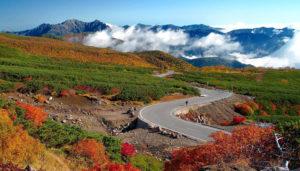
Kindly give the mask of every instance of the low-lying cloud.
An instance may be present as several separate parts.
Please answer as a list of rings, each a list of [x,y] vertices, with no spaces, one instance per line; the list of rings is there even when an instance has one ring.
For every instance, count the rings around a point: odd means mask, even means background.
[[[237,42],[232,42],[230,38],[230,37],[214,33],[210,33],[208,36],[201,38],[200,39],[195,41],[193,45],[195,47],[202,48],[204,49],[203,56],[206,57],[213,57],[222,56],[222,55],[231,53],[235,51],[240,51],[241,49],[241,47],[239,43]]]
[[[153,50],[160,50],[174,55],[178,57],[184,57],[190,59],[204,57],[213,57],[234,58],[243,63],[259,67],[271,67],[275,68],[286,67],[293,67],[300,68],[300,32],[295,33],[294,37],[291,39],[282,40],[287,43],[280,49],[272,55],[258,58],[256,54],[243,54],[243,48],[239,43],[232,40],[228,35],[224,34],[211,33],[204,37],[196,39],[191,37],[181,30],[163,30],[153,31],[146,28],[142,29],[135,26],[132,26],[126,29],[121,27],[110,25],[110,29],[90,34],[85,37],[83,42],[85,45],[106,48],[110,48],[124,52],[146,51]]]
[[[296,32],[293,38],[286,43],[283,47],[269,56],[264,57],[260,58],[256,58],[253,56],[238,54],[235,55],[240,62],[253,65],[259,67],[267,67],[278,68],[287,67],[300,68],[300,32]]]
[[[241,48],[239,44],[240,43],[232,42],[228,36],[226,36],[214,33],[210,33],[208,36],[198,39],[191,39],[187,34],[180,30],[161,30],[156,32],[146,29],[139,29],[134,26],[132,26],[126,29],[116,26],[111,26],[111,29],[97,32],[86,36],[84,40],[84,44],[86,45],[104,48],[111,48],[119,51],[126,52],[140,51],[159,50],[170,53],[178,57],[180,56],[189,58],[208,57],[215,57],[221,55],[228,54],[238,50]],[[202,53],[195,56],[188,55],[188,52],[200,48]]]
[[[84,40],[84,44],[97,47],[106,48],[108,47],[117,50],[125,52],[141,51],[152,50],[159,50],[167,52],[170,52],[170,48],[173,46],[177,46],[186,45],[188,40],[188,36],[182,31],[171,31],[169,30],[165,31],[163,30],[156,32],[151,31],[143,29],[137,29],[133,26],[126,29],[117,26],[113,26],[111,30],[106,30],[94,33],[87,36]]]

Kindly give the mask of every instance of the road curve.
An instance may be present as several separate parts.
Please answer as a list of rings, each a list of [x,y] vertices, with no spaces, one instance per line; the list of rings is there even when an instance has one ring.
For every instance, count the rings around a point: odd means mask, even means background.
[[[160,103],[144,107],[139,113],[138,118],[144,122],[154,127],[155,126],[161,127],[186,136],[193,139],[203,141],[208,141],[212,139],[208,136],[212,133],[220,130],[215,128],[192,122],[183,120],[176,116],[175,116],[174,112],[179,109],[185,107],[185,103],[188,99],[189,105],[206,105],[212,102],[224,99],[233,96],[231,92],[220,90],[211,90],[202,88],[198,88],[204,96],[200,97],[195,97],[165,102]]]

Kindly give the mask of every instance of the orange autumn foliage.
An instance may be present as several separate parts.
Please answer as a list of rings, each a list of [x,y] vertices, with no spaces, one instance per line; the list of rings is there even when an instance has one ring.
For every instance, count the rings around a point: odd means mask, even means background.
[[[122,91],[118,88],[116,87],[114,87],[112,88],[111,89],[111,94],[118,94]]]
[[[252,109],[253,111],[254,109],[254,111],[259,109],[259,106],[256,102],[252,101],[247,101],[246,104],[250,106]]]
[[[34,97],[37,102],[42,103],[46,103],[47,99],[47,97],[41,94],[38,94]]]
[[[0,150],[1,148],[0,157],[0,161],[3,161],[7,163],[12,163],[18,166],[20,166],[24,167],[24,165],[29,164],[30,164],[41,158],[44,153],[45,149],[43,145],[39,143],[39,141],[29,136],[27,132],[23,130],[20,126],[15,126],[14,127],[13,122],[9,117],[9,116],[8,112],[4,110],[0,110]]]
[[[272,111],[276,111],[277,109],[277,108],[276,104],[275,104],[271,102],[271,107]]]
[[[41,126],[44,121],[48,118],[48,115],[42,108],[34,106],[21,102],[17,101],[16,104],[16,105],[20,107],[26,111],[25,114],[25,119],[27,119],[31,121],[37,126]]]
[[[263,128],[253,125],[248,126],[244,126],[238,127],[233,130],[232,134],[227,134],[223,132],[218,132],[211,135],[211,137],[215,140],[209,143],[191,148],[184,148],[173,152],[173,156],[171,161],[165,163],[165,171],[178,170],[198,170],[204,166],[225,163],[237,162],[240,160],[249,161],[248,165],[255,167],[261,161],[270,161],[272,157],[271,153],[275,151],[276,146],[273,134],[274,128]]]
[[[234,105],[235,111],[245,116],[254,114],[254,110],[251,106],[251,105],[246,102],[247,103],[237,103]]]
[[[73,152],[78,155],[86,157],[92,160],[96,165],[100,165],[101,166],[106,165],[109,161],[109,160],[105,153],[105,148],[102,143],[100,143],[97,141],[93,139],[83,139],[85,140],[81,140],[73,146]]]
[[[140,170],[134,167],[129,163],[125,164],[115,163],[111,162],[105,153],[105,149],[103,145],[99,142],[93,139],[83,139],[85,140],[81,140],[73,146],[73,152],[78,155],[89,158],[93,161],[94,166],[85,170],[86,171],[138,171]]]

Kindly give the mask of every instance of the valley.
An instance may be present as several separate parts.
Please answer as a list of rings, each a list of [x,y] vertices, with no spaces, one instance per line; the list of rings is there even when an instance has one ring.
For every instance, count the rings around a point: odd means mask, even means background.
[[[203,165],[190,160],[186,161],[190,154],[197,153],[198,156],[210,156],[202,148],[216,148],[213,158],[217,156],[219,143],[240,145],[233,139],[237,138],[244,139],[247,147],[251,143],[258,145],[265,142],[267,149],[261,155],[267,155],[270,147],[275,153],[274,139],[271,128],[266,128],[255,125],[270,123],[274,125],[276,131],[286,138],[286,145],[290,147],[291,167],[297,167],[299,154],[293,150],[299,148],[299,90],[300,74],[299,70],[289,68],[283,69],[273,69],[248,67],[237,69],[220,66],[214,66],[198,68],[180,59],[161,51],[131,52],[126,53],[109,49],[90,47],[51,38],[29,37],[6,34],[0,34],[0,68],[1,78],[0,83],[1,101],[1,130],[5,136],[1,141],[8,147],[4,153],[0,155],[1,160],[7,160],[16,167],[25,168],[28,164],[22,161],[28,160],[30,167],[49,170],[56,170],[60,167],[64,170],[103,169],[121,167],[139,170],[174,170],[175,166],[183,170],[188,167],[202,167]],[[7,141],[15,136],[7,132],[4,127],[15,131],[19,129],[30,138],[13,141],[34,141],[40,150],[29,154],[30,148],[11,144]],[[230,145],[227,152],[237,158],[227,162],[234,164],[239,158]],[[9,158],[15,152],[28,154],[20,157],[20,160],[14,161]],[[262,165],[257,166],[250,161],[240,167],[259,169]],[[271,162],[282,162],[281,156],[268,159],[268,166],[273,166]],[[214,121],[209,124],[196,120],[203,116]],[[213,159],[206,162],[205,166],[212,166],[218,163]],[[220,161],[228,161],[221,155]],[[47,158],[43,160],[39,154]],[[252,154],[259,155],[254,150]],[[252,158],[245,153],[245,157]],[[140,125],[143,120],[146,124]]]
[[[0,171],[300,171],[300,0],[245,1],[229,0],[214,1],[210,0],[153,0],[149,1],[131,0],[127,1],[121,0],[0,0]]]

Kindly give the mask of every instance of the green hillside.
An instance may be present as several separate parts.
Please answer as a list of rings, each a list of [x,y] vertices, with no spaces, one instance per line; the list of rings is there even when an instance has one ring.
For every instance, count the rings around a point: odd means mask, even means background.
[[[181,92],[187,94],[196,94],[197,92],[192,88],[182,81],[168,80],[152,76],[153,70],[148,68],[133,67],[118,65],[103,64],[87,62],[84,63],[68,59],[62,59],[52,58],[45,56],[28,55],[18,50],[1,45],[0,48],[0,69],[2,81],[0,90],[3,91],[12,87],[14,82],[21,82],[25,84],[25,90],[33,92],[37,91],[46,86],[50,87],[54,91],[58,93],[62,90],[72,88],[79,85],[90,86],[97,89],[108,96],[113,88],[120,89],[120,93],[112,98],[118,100],[128,100],[147,101],[158,99],[165,95],[175,92]],[[25,78],[31,78],[29,80]]]

